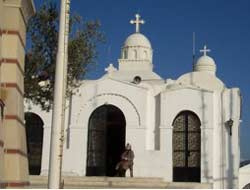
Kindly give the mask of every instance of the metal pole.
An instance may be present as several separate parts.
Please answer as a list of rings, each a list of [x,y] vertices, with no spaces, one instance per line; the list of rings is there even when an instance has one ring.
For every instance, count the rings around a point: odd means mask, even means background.
[[[69,27],[70,9],[70,0],[66,0],[66,4],[65,13],[66,11],[65,18],[65,32],[64,37],[65,35],[64,42],[64,73],[63,78],[64,76],[63,82],[64,80],[63,89],[63,93],[64,97],[63,100],[62,104],[63,102],[62,108],[63,106],[62,121],[61,133],[61,137],[60,154],[62,155],[60,161],[60,170],[59,174],[60,174],[59,178],[60,184],[63,184],[63,182],[61,179],[62,167],[63,149],[64,145],[65,123],[65,117],[66,105],[67,81],[67,72],[68,54],[68,43]],[[63,188],[62,186],[61,188]]]
[[[194,72],[195,66],[195,32],[193,32],[193,46],[192,59],[192,68]]]
[[[61,137],[61,129],[63,122],[63,112],[64,90],[64,80],[63,82],[65,71],[64,73],[65,64],[68,64],[64,61],[64,57],[65,47],[64,49],[65,38],[66,10],[66,0],[61,0],[60,19],[59,29],[58,48],[56,62],[55,82],[54,89],[54,102],[53,109],[52,124],[51,133],[50,152],[49,175],[48,184],[48,188],[59,189],[60,185],[60,161],[62,156],[60,150],[60,146],[62,138]]]

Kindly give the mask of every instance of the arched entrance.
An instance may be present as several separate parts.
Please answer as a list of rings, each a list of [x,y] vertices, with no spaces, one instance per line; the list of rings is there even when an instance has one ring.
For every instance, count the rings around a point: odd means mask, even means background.
[[[90,117],[89,121],[88,130],[88,138],[87,157],[87,161],[86,176],[113,176],[116,174],[115,165],[119,162],[121,154],[124,150],[125,144],[125,135],[126,131],[125,129],[126,123],[124,115],[122,111],[118,108],[112,105],[103,105],[94,110]]]
[[[200,128],[201,124],[199,119],[197,115],[190,111],[184,111],[179,113],[175,119],[173,123],[173,177],[173,181],[200,182],[200,169],[201,139]]]
[[[244,189],[250,189],[250,183],[246,184],[243,188]]]
[[[32,175],[40,175],[41,169],[42,146],[43,142],[43,126],[44,124],[42,120],[37,114],[30,112],[26,112],[25,115],[26,138],[27,146],[28,159],[29,167],[29,174]]]

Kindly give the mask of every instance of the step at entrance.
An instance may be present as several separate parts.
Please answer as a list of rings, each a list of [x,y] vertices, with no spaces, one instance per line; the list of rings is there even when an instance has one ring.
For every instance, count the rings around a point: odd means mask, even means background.
[[[132,178],[126,177],[128,178],[116,177],[72,177],[66,176],[68,177],[63,177],[64,183],[64,188],[71,188],[75,189],[82,188],[157,188],[161,189],[166,188],[176,189],[174,188],[183,189],[181,188],[190,189],[208,189],[212,187],[211,184],[203,183],[197,183],[175,182],[166,182],[161,178],[150,178],[144,177],[146,178],[136,177]],[[30,176],[30,186],[25,188],[33,188],[31,189],[40,188],[47,188],[48,181],[48,177],[46,176]]]

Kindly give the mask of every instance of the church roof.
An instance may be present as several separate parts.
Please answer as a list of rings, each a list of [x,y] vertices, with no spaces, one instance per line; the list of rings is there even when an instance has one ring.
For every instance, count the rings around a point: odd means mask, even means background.
[[[194,69],[196,71],[205,72],[213,74],[217,73],[216,72],[216,66],[215,62],[212,57],[208,56],[207,53],[207,52],[211,52],[209,51],[211,50],[207,49],[206,45],[205,45],[203,50],[199,50],[205,54],[198,59]]]
[[[203,89],[216,90],[221,90],[225,88],[225,85],[220,79],[213,75],[207,72],[192,72],[184,74],[183,75],[179,77],[176,81],[177,84],[180,83],[184,85],[190,85],[198,87]]]
[[[134,46],[134,47],[138,46],[137,47],[141,46],[142,47],[151,48],[151,44],[149,40],[148,41],[147,37],[140,33],[134,33],[128,37],[124,43],[124,46],[122,47],[129,47]]]

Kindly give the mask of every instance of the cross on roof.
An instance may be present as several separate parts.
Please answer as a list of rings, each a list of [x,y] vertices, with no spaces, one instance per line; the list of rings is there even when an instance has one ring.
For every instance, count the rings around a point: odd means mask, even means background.
[[[109,65],[106,69],[105,67],[105,71],[109,74],[114,72],[118,70],[112,65],[114,64],[109,64]]]
[[[204,53],[204,56],[208,55],[207,54],[207,52],[211,52],[211,50],[206,48],[208,47],[205,45],[204,44],[204,49],[203,49],[199,51]]]
[[[144,20],[140,20],[140,15],[138,14],[135,15],[136,19],[135,20],[131,20],[130,22],[131,24],[135,24],[136,26],[136,33],[139,33],[140,28],[140,24],[144,24],[146,22]]]

